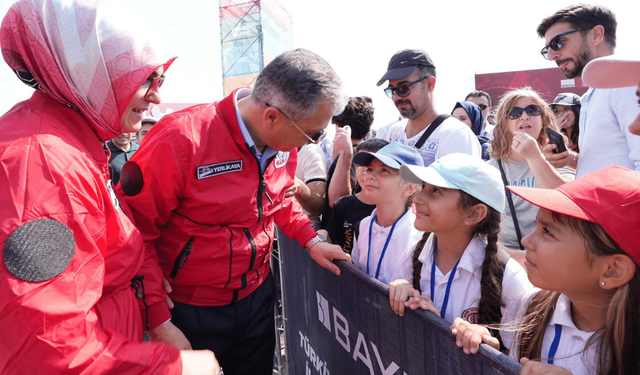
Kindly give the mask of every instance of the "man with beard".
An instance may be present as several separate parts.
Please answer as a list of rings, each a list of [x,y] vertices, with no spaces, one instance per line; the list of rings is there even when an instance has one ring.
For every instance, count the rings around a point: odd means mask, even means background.
[[[388,86],[384,91],[394,102],[400,113],[405,118],[379,131],[377,137],[392,142],[397,142],[412,147],[416,147],[423,159],[426,167],[442,156],[452,153],[466,153],[480,158],[481,152],[481,147],[475,135],[470,128],[455,118],[438,114],[433,105],[433,97],[436,81],[436,68],[428,54],[424,50],[414,49],[398,51],[391,59],[388,65],[388,70],[378,82],[378,87],[388,80]],[[429,136],[428,131],[433,131]]]
[[[556,145],[548,145],[543,150],[548,161],[556,168],[569,165],[577,169],[576,178],[612,164],[620,165],[640,172],[640,139],[629,132],[629,126],[640,112],[635,95],[636,87],[611,89],[597,89],[591,88],[583,95],[579,127],[580,134],[578,140],[580,155],[570,151],[557,154],[551,153]],[[556,63],[567,78],[580,77],[586,64],[596,58],[613,55],[616,44],[616,16],[608,9],[599,5],[578,4],[567,7],[544,19],[537,28],[538,35],[545,39],[545,46],[541,52],[545,58]]]

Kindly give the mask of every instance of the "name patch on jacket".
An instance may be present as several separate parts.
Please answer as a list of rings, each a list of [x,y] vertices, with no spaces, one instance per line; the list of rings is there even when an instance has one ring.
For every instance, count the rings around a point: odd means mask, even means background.
[[[197,178],[202,179],[211,177],[222,174],[241,171],[243,166],[243,162],[241,159],[236,161],[232,161],[219,163],[203,166],[197,167]]]
[[[286,165],[289,157],[289,152],[278,152],[278,153],[275,157],[274,165],[276,169],[283,167]]]

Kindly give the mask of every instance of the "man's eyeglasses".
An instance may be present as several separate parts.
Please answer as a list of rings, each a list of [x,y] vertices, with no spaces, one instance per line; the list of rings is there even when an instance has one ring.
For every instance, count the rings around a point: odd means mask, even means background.
[[[483,111],[487,109],[488,107],[488,105],[484,104],[477,104],[478,108],[479,106],[482,111]]]
[[[147,79],[143,85],[143,86],[147,85],[147,81],[149,86],[144,97],[147,101],[149,97],[154,94],[160,89],[163,84],[165,79],[164,75],[151,79]]]
[[[549,44],[542,48],[541,53],[544,58],[548,60],[548,52],[550,47],[554,51],[558,51],[563,48],[563,42],[561,38],[564,36],[569,35],[576,32],[591,29],[595,26],[591,26],[572,30],[557,35],[550,40]]]
[[[310,136],[303,131],[293,120],[280,109],[278,107],[274,106],[267,102],[264,104],[268,107],[271,107],[276,109],[304,135],[309,141],[308,143],[316,143],[321,140],[324,136],[327,129],[323,129],[318,133],[312,136]]]
[[[407,97],[410,93],[410,86],[429,78],[425,76],[415,81],[405,84],[399,86],[394,88],[390,87],[387,87],[384,91],[389,98],[393,99],[393,94],[395,93],[400,97]]]
[[[542,110],[541,106],[534,104],[530,104],[532,105],[529,105],[524,108],[518,107],[514,107],[508,115],[508,118],[514,120],[518,119],[522,116],[523,112],[526,112],[528,116],[540,116],[542,112]]]

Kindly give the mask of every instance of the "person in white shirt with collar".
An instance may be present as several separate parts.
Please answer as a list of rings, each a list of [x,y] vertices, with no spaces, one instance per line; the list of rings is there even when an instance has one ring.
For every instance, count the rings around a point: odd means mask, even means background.
[[[414,228],[415,215],[410,211],[411,199],[419,189],[417,185],[403,181],[399,173],[399,168],[403,165],[423,165],[422,157],[415,149],[396,143],[391,143],[375,153],[367,152],[359,152],[352,158],[355,164],[367,167],[362,187],[366,198],[375,203],[376,207],[370,216],[363,219],[359,224],[351,255],[354,264],[371,276],[386,284],[390,282],[391,275],[403,253],[422,236],[421,232]]]
[[[532,287],[523,268],[503,251],[498,251],[498,236],[501,213],[504,209],[505,193],[500,174],[496,169],[481,160],[466,154],[450,154],[439,159],[428,167],[401,166],[401,177],[407,181],[421,184],[422,190],[414,199],[416,215],[415,227],[425,232],[425,237],[409,252],[405,253],[393,276],[395,281],[390,284],[390,304],[396,313],[404,315],[405,308],[430,310],[450,322],[459,317],[473,323],[497,323],[514,319],[517,305],[524,293]]]
[[[536,230],[522,240],[527,250],[525,264],[530,282],[539,289],[524,298],[518,310],[515,332],[512,325],[501,332],[504,344],[511,349],[509,355],[524,364],[521,374],[640,374],[637,350],[640,345],[640,321],[637,317],[640,306],[640,243],[637,239],[640,222],[640,173],[620,166],[609,166],[554,189],[543,189],[520,187],[508,187],[511,191],[539,207]],[[456,320],[451,328],[458,345],[467,353],[476,353],[482,341],[498,348],[498,343],[485,327]]]

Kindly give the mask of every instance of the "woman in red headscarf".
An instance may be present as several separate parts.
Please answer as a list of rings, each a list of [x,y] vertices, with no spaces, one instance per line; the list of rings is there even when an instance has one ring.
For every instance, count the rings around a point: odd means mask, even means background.
[[[137,276],[144,259],[143,240],[125,213],[129,210],[120,203],[110,184],[108,149],[103,142],[125,132],[136,132],[148,107],[160,102],[159,89],[164,79],[164,73],[174,60],[155,49],[140,19],[115,3],[75,0],[21,0],[13,5],[2,22],[0,37],[3,57],[21,80],[36,90],[30,99],[16,105],[0,119],[0,248],[3,260],[0,267],[0,374],[83,374],[87,373],[168,374],[189,373],[190,364],[217,374],[219,370],[212,352],[181,352],[162,343],[141,343],[143,327],[149,330],[150,323],[140,316],[139,304],[145,304],[144,280]]]

